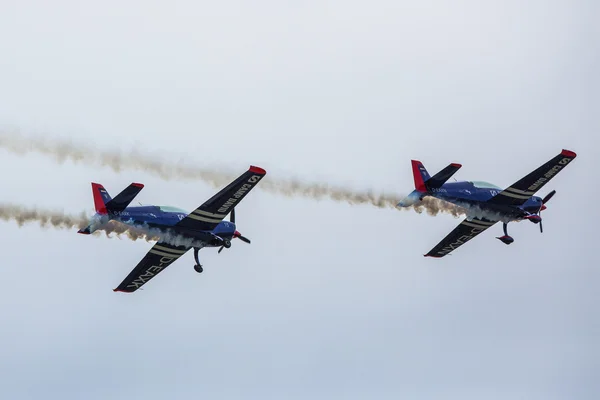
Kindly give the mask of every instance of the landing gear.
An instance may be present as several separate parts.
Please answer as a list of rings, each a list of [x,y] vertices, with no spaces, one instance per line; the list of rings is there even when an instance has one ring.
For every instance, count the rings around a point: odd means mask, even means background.
[[[497,238],[505,244],[508,245],[514,242],[514,239],[510,236],[508,235],[507,230],[507,223],[503,223],[503,226],[504,236],[498,237]]]
[[[201,265],[199,261],[198,254],[200,249],[198,248],[194,248],[194,258],[196,263],[194,266],[194,270],[199,273],[202,273],[203,271],[202,265]]]
[[[226,248],[230,248],[231,246],[231,241],[228,239],[224,239],[223,244],[224,247]]]

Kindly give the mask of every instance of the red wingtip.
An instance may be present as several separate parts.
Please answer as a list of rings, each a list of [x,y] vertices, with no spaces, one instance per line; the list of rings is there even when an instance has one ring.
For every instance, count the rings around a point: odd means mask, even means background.
[[[569,150],[563,149],[561,153],[561,155],[568,157],[575,158],[577,156],[575,152]]]
[[[144,185],[140,183],[132,183],[133,186],[140,188],[140,189],[144,187]]]
[[[249,171],[255,173],[265,175],[266,173],[266,171],[262,168],[255,166],[250,166]]]
[[[462,166],[461,164],[457,163],[451,163],[451,167],[452,166],[456,168],[461,168]]]
[[[426,254],[425,253],[424,257],[441,258],[441,256],[437,256]]]
[[[76,233],[88,235],[91,233],[85,231],[84,229],[81,229]]]

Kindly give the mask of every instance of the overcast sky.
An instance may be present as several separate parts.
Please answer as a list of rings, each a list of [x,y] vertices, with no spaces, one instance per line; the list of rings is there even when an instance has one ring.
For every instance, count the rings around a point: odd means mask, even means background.
[[[420,159],[432,174],[453,161],[464,165],[455,178],[509,185],[566,148],[577,152],[579,157],[538,194],[558,190],[544,214],[544,233],[528,221],[508,226],[516,242],[507,247],[493,237],[502,235],[499,224],[442,260],[422,257],[461,221],[452,217],[278,196],[256,189],[237,208],[238,229],[253,241],[251,245],[236,241],[229,250],[203,249],[204,274],[194,272],[191,252],[133,295],[111,292],[152,246],[148,243],[98,237],[2,222],[3,254],[0,299],[0,397],[8,399],[58,398],[63,399],[399,399],[597,399],[600,395],[599,267],[596,252],[598,144],[598,7],[594,1],[280,1],[105,1],[100,3],[61,1],[0,1],[0,129],[67,139],[108,150],[138,150],[161,159],[242,172],[252,163],[268,170],[265,180],[290,178],[402,194],[414,190],[409,160]],[[113,196],[134,180],[146,185],[135,201],[194,209],[217,190],[202,182],[168,182],[139,171],[115,172],[68,163],[60,165],[40,155],[17,156],[1,150],[1,201],[74,212],[94,211],[90,182],[101,182]]]

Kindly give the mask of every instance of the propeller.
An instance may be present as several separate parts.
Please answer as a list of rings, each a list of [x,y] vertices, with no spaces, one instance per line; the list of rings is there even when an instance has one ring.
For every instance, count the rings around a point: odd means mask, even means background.
[[[541,211],[547,208],[545,205],[555,194],[557,190],[553,190],[545,196],[542,200],[542,205],[538,213],[538,214],[541,218]],[[543,232],[542,220],[541,219],[539,224],[540,226],[540,233],[544,233]]]
[[[251,243],[250,239],[247,238],[243,236],[240,232],[236,230],[233,235],[232,238],[238,238],[244,242],[249,244]],[[234,207],[231,211],[230,216],[230,222],[235,224],[235,209]],[[224,246],[221,246],[218,251],[219,254],[222,250],[223,250]]]
[[[250,239],[247,238],[243,236],[237,231],[236,230],[233,236],[234,238],[238,238],[244,242],[248,243],[249,244],[251,243]]]
[[[544,204],[546,203],[555,195],[556,191],[557,190],[553,190],[545,196],[542,200],[542,204]]]

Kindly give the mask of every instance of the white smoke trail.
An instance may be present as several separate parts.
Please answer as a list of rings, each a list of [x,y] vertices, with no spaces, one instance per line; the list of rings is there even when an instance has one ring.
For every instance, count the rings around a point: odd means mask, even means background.
[[[60,163],[67,160],[92,166],[108,167],[117,172],[124,170],[138,170],[155,175],[165,180],[201,180],[217,187],[222,187],[238,176],[227,171],[198,167],[184,166],[172,163],[158,161],[152,157],[134,152],[123,153],[116,151],[105,151],[91,148],[65,141],[44,137],[25,137],[16,133],[0,132],[0,147],[16,154],[23,155],[30,152],[40,153],[53,158]],[[368,192],[358,192],[350,189],[333,187],[327,184],[305,183],[293,180],[278,180],[269,179],[261,181],[259,188],[265,191],[290,197],[297,196],[318,200],[328,198],[334,201],[359,205],[363,204],[370,205],[380,208],[394,208],[402,198],[401,196]],[[441,212],[450,214],[456,217],[466,214],[464,209],[434,198],[429,197],[409,208],[421,213],[424,209],[429,215],[436,215]]]
[[[16,222],[19,227],[21,227],[28,223],[36,223],[42,227],[51,227],[59,229],[71,230],[75,231],[84,228],[88,225],[90,218],[89,219],[83,211],[80,215],[71,215],[55,210],[33,208],[12,204],[0,203],[0,220]],[[192,247],[197,246],[202,247],[203,243],[179,236],[168,232],[164,232],[143,226],[130,226],[114,221],[110,221],[101,225],[98,231],[92,234],[98,236],[103,231],[107,237],[112,238],[111,234],[115,234],[119,239],[123,235],[127,238],[134,241],[141,239],[151,242],[156,242],[159,240],[177,246],[183,246]]]

